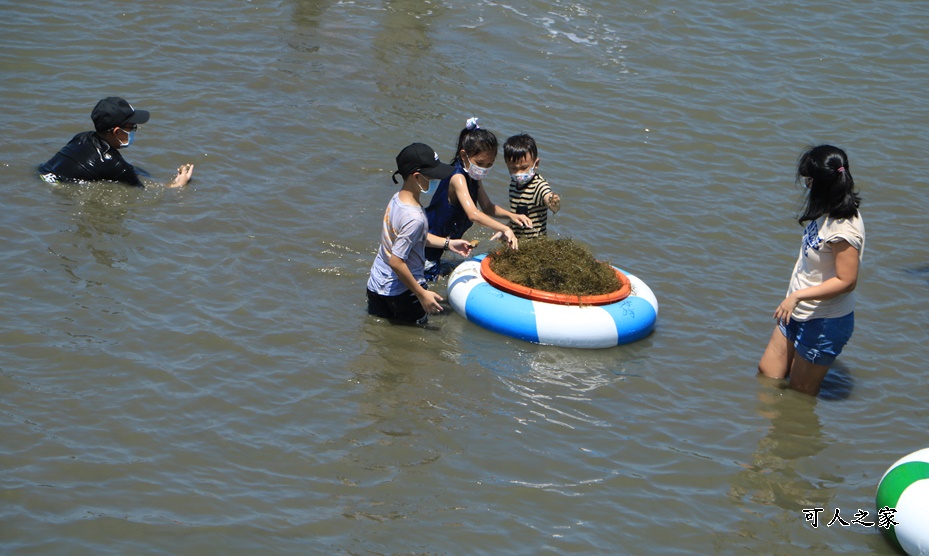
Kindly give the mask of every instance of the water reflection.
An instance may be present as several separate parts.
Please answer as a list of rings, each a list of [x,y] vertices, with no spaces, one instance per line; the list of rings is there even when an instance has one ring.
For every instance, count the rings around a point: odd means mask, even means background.
[[[129,214],[131,207],[144,198],[145,190],[119,184],[101,183],[84,185],[63,184],[54,188],[54,195],[60,199],[59,206],[66,208],[75,227],[73,234],[67,236],[72,245],[89,252],[97,263],[111,268],[127,263],[125,244],[121,240],[132,234],[125,226],[125,218]],[[57,254],[65,261],[70,273],[79,262],[69,260],[60,247],[50,246],[51,250]]]
[[[448,444],[448,432],[462,425],[450,418],[473,414],[472,399],[465,389],[447,384],[460,376],[461,364],[443,354],[439,333],[408,326],[392,326],[384,320],[364,316],[362,326],[363,349],[350,361],[352,393],[340,402],[343,414],[352,417],[339,428],[343,433],[327,444],[337,457],[336,467],[342,488],[340,494],[342,516],[351,519],[363,518],[378,522],[411,517],[416,513],[433,510],[431,501],[420,501],[417,492],[430,492],[435,478],[429,471],[457,450]]]
[[[300,31],[288,40],[288,45],[297,52],[314,53],[319,50],[319,45],[322,41],[316,32],[322,21],[323,16],[330,6],[331,2],[319,0],[295,0],[292,19]]]
[[[924,279],[926,284],[929,285],[929,265],[924,266],[910,269],[906,269],[908,273],[919,277],[922,279]]]
[[[427,421],[432,426],[441,425],[447,404],[442,402],[444,392],[433,378],[446,365],[458,367],[457,361],[443,361],[442,352],[437,352],[432,344],[435,340],[435,333],[416,327],[399,325],[394,326],[386,321],[365,315],[363,326],[366,338],[364,350],[354,357],[349,366],[352,370],[352,382],[360,387],[352,398],[357,404],[356,416],[361,426],[352,433],[361,434],[378,443],[391,443],[398,437],[411,435]]]
[[[585,350],[568,350],[526,344],[522,348],[499,354],[504,357],[498,361],[491,360],[488,353],[481,357],[481,366],[494,369],[499,379],[509,391],[519,396],[526,411],[516,419],[523,424],[540,421],[572,429],[582,426],[610,426],[595,403],[595,390],[636,378],[636,374],[629,371],[629,367],[641,362],[625,360],[617,356],[617,351],[605,349],[603,353],[590,353]]]
[[[734,503],[750,513],[757,513],[750,505],[775,506],[800,518],[800,509],[808,507],[826,507],[833,494],[834,486],[825,484],[822,478],[813,478],[804,473],[803,468],[805,462],[822,451],[832,441],[824,437],[820,421],[815,412],[817,402],[816,398],[785,389],[769,379],[760,378],[761,386],[758,395],[758,414],[771,422],[766,433],[759,442],[748,463],[743,464],[744,470],[734,477],[730,485],[729,496]]]
[[[433,41],[429,34],[430,19],[441,18],[444,10],[440,4],[426,3],[416,0],[395,0],[386,3],[385,17],[374,40],[374,52],[377,60],[393,69],[407,68],[397,74],[398,83],[409,82],[409,75],[425,75],[420,63],[423,59],[430,60],[434,59],[433,48]]]
[[[455,60],[445,60],[435,51],[433,21],[441,19],[445,11],[441,3],[427,3],[416,0],[396,0],[385,3],[384,18],[373,40],[374,55],[378,62],[373,77],[379,98],[373,107],[375,112],[399,123],[405,120],[415,128],[424,125],[433,125],[442,115],[448,104],[436,101],[443,82],[453,81]]]
[[[294,9],[292,17],[295,23],[306,26],[317,27],[321,17],[330,6],[332,2],[324,0],[294,0]]]
[[[330,553],[518,553],[861,553],[885,551],[877,534],[805,528],[800,508],[845,506],[874,495],[870,472],[888,466],[880,452],[902,452],[921,431],[920,365],[927,359],[925,305],[929,261],[917,243],[924,205],[913,165],[884,180],[879,163],[924,145],[922,92],[926,11],[918,1],[844,6],[843,18],[866,22],[864,39],[823,18],[814,35],[795,32],[811,19],[800,3],[678,3],[674,10],[649,3],[541,3],[516,7],[485,3],[430,4],[312,0],[235,3],[126,3],[133,33],[111,35],[104,49],[119,48],[120,57],[104,56],[82,3],[5,1],[5,128],[24,132],[2,155],[7,188],[5,300],[6,378],[0,385],[11,421],[0,458],[24,462],[7,470],[17,501],[7,509],[4,543],[38,552],[108,552],[114,546],[167,546],[164,523],[225,554],[326,550]],[[558,233],[574,236],[639,273],[669,302],[660,331],[642,343],[600,353],[522,345],[449,314],[426,333],[372,321],[364,313],[364,291],[397,148],[419,138],[447,159],[465,117],[479,115],[500,138],[524,129],[538,138],[552,180],[574,204],[558,214]],[[781,284],[767,275],[772,265],[722,229],[787,230],[766,240],[793,245],[782,216],[795,208],[770,170],[792,165],[796,145],[818,137],[843,137],[869,166],[861,177],[883,187],[869,209],[876,242],[861,311],[874,322],[845,363],[869,361],[867,407],[805,398],[719,371],[745,364],[745,346],[757,346],[757,296],[738,293]],[[164,169],[176,150],[209,152],[187,204],[149,207],[149,195],[93,199],[42,189],[30,168],[61,147],[61,135],[25,140],[33,122],[68,122],[87,109],[73,91],[91,90],[116,75],[122,88],[161,101],[164,115],[143,155]],[[876,432],[838,484],[829,459],[863,436],[862,425]],[[506,176],[499,157],[489,191],[496,201],[506,200]],[[89,429],[102,415],[127,425],[109,442],[107,428]],[[708,538],[718,531],[739,531],[715,547]],[[120,509],[133,520],[93,519]],[[106,480],[125,469],[131,481]],[[65,263],[83,280],[72,284]],[[45,255],[50,246],[69,261]],[[747,190],[758,202],[739,203]]]

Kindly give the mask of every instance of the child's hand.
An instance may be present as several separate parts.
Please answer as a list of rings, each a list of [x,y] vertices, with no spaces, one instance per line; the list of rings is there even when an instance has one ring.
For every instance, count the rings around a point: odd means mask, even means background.
[[[786,297],[776,309],[774,314],[774,318],[777,324],[782,324],[787,325],[791,317],[793,310],[796,308],[800,301],[796,297],[796,292]]]
[[[559,212],[561,205],[561,197],[557,194],[551,193],[546,200],[546,204],[553,214]]]
[[[505,231],[501,231],[494,234],[491,238],[491,240],[498,240],[505,241],[510,249],[518,250],[518,240],[513,232],[509,227]]]
[[[441,313],[443,309],[439,302],[444,300],[438,293],[427,290],[425,290],[419,297],[420,302],[427,314],[434,314]]]
[[[532,228],[533,226],[532,220],[527,215],[523,214],[513,214],[511,221],[523,228]]]
[[[466,257],[470,255],[472,249],[472,245],[469,241],[461,239],[454,239],[449,241],[449,250],[455,253]]]

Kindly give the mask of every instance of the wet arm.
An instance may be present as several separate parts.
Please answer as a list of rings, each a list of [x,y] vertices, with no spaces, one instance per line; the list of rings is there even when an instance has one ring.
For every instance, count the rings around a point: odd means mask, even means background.
[[[496,218],[508,219],[523,228],[533,228],[531,219],[526,215],[517,214],[492,203],[481,184],[478,190],[478,201],[485,214],[488,214]]]
[[[544,202],[547,208],[552,211],[553,214],[557,213],[561,207],[561,199],[559,195],[554,193],[550,193],[544,197]]]
[[[426,246],[432,248],[447,249],[457,254],[464,256],[470,255],[472,245],[467,240],[459,239],[453,239],[436,235],[429,233],[427,235]]]
[[[194,166],[193,164],[182,164],[178,169],[176,175],[168,185],[169,188],[176,188],[185,186],[191,179]]]
[[[478,200],[486,211],[483,212],[474,204],[469,193],[464,179],[460,176],[454,176],[451,183],[453,195],[468,217],[473,222],[479,224],[492,230],[506,234],[508,230],[511,234],[512,232],[508,226],[496,220],[490,216],[493,210],[499,208],[489,202],[483,190],[483,186],[479,186],[478,193]]]

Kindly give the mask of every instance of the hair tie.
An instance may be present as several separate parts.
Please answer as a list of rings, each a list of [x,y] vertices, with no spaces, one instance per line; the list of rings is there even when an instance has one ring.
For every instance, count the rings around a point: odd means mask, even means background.
[[[844,166],[842,166],[837,169],[838,174],[839,173],[844,173],[845,171],[845,170]]]
[[[478,124],[478,118],[476,117],[472,117],[467,120],[466,125],[466,129],[469,130],[480,129],[479,125]]]

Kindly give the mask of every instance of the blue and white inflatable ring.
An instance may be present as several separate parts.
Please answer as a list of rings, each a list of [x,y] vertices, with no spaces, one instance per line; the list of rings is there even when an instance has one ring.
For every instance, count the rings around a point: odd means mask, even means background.
[[[630,280],[631,294],[618,302],[598,306],[564,305],[526,299],[498,289],[486,281],[481,272],[481,257],[464,261],[449,275],[447,298],[453,309],[468,320],[486,329],[518,339],[540,344],[580,348],[607,348],[640,340],[651,334],[654,329],[658,313],[658,302],[652,291],[642,280],[619,269]]]

